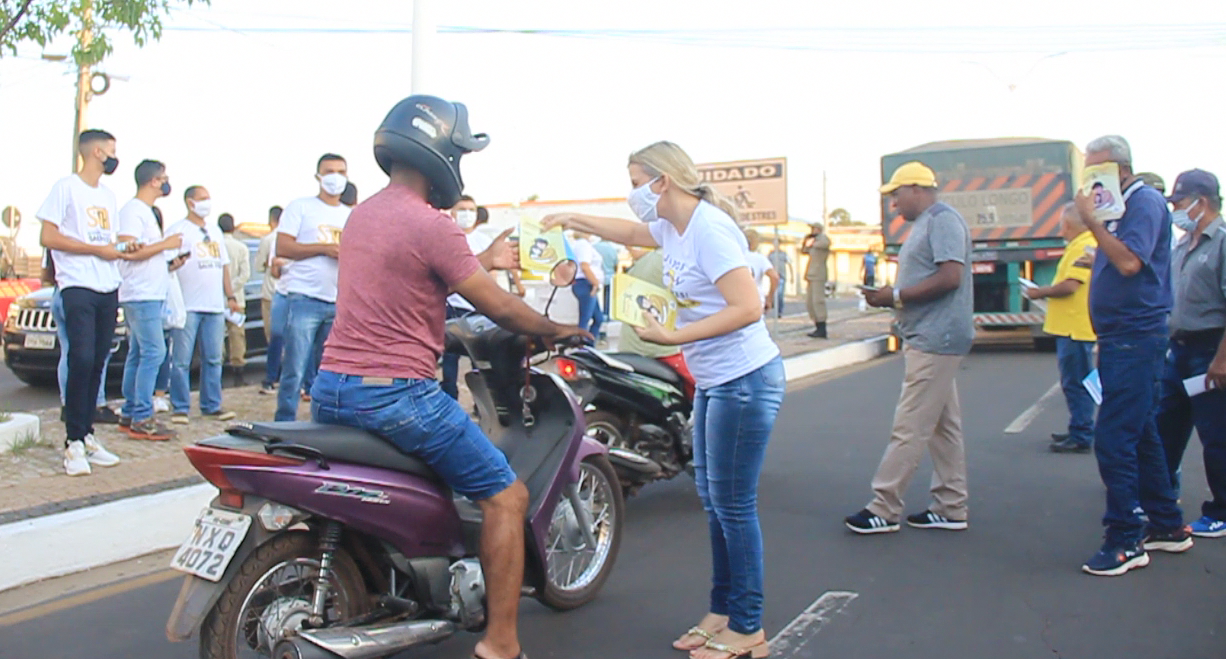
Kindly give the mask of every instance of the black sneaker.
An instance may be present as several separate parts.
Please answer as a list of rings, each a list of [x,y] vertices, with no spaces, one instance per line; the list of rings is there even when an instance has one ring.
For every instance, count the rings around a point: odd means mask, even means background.
[[[1144,551],[1161,551],[1171,553],[1181,553],[1190,549],[1193,545],[1192,533],[1190,527],[1185,526],[1177,529],[1165,530],[1149,529],[1143,544]]]
[[[261,385],[258,394],[263,395],[276,395],[277,391],[275,384],[270,384],[266,383]]]
[[[1061,443],[1067,441],[1071,436],[1067,433],[1051,433],[1051,439],[1053,444],[1057,443]]]
[[[97,408],[95,415],[94,423],[108,425],[116,425],[120,422],[120,417],[114,410],[109,407],[104,405]]]
[[[969,523],[965,520],[953,520],[929,511],[921,512],[907,517],[907,524],[912,527],[922,529],[966,530]]]
[[[1050,444],[1050,450],[1055,453],[1067,453],[1083,454],[1091,452],[1091,445],[1078,443],[1070,439],[1061,442]]]
[[[1131,570],[1147,566],[1150,561],[1149,555],[1140,544],[1130,547],[1121,547],[1105,544],[1093,557],[1082,566],[1082,570],[1087,573],[1098,576],[1120,576]]]
[[[901,529],[899,522],[891,522],[864,509],[853,515],[845,518],[845,524],[848,529],[858,534],[873,534],[897,532]]]
[[[121,430],[126,431],[131,428],[132,424],[132,418],[120,414],[118,424]]]

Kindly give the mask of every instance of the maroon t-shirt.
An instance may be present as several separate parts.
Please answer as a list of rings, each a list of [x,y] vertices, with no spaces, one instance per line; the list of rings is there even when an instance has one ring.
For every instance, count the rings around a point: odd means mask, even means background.
[[[435,379],[438,359],[443,350],[446,299],[451,289],[474,274],[481,266],[468,246],[466,238],[451,217],[431,207],[407,186],[392,184],[354,208],[343,231],[340,250],[336,317],[324,350],[321,369],[343,374],[398,378]]]

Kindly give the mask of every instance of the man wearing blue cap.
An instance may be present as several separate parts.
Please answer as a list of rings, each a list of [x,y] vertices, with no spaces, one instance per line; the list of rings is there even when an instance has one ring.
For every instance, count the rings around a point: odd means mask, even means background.
[[[1094,449],[1108,497],[1103,521],[1107,538],[1099,551],[1082,566],[1083,571],[1098,576],[1117,576],[1149,564],[1148,551],[1184,552],[1192,546],[1191,534],[1185,526],[1155,422],[1159,383],[1168,342],[1168,315],[1172,306],[1171,269],[1171,221],[1165,198],[1133,173],[1129,143],[1120,136],[1106,136],[1090,142],[1086,149],[1085,166],[1116,163],[1126,208],[1122,218],[1104,221],[1097,218],[1093,198],[1079,190],[1075,202],[1079,214],[1098,242],[1090,283],[1090,311],[1099,346],[1098,369],[1104,395],[1094,435]]]
[[[1202,517],[1191,525],[1191,532],[1197,536],[1215,538],[1226,536],[1226,227],[1221,216],[1221,198],[1218,180],[1211,172],[1195,169],[1179,174],[1169,200],[1173,207],[1173,223],[1187,233],[1178,241],[1172,257],[1175,298],[1170,320],[1171,338],[1162,381],[1157,427],[1164,446],[1172,481],[1178,487],[1178,469],[1194,426],[1203,444],[1205,470],[1212,497],[1202,505]],[[1188,379],[1209,390],[1191,397],[1183,382]]]

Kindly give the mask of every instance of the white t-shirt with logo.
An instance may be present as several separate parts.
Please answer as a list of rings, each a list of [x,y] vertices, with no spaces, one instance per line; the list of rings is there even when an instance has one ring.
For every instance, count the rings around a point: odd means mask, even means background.
[[[774,269],[773,265],[767,257],[757,252],[749,251],[747,254],[747,262],[755,282],[763,299],[769,293],[770,285],[770,280],[765,276],[767,272]]]
[[[332,206],[324,202],[318,197],[309,197],[296,200],[287,205],[282,214],[277,231],[295,238],[299,244],[339,244],[342,231],[352,210],[343,204]],[[287,291],[334,303],[337,296],[337,283],[338,263],[336,259],[320,255],[294,262],[284,270],[281,278]]]
[[[222,313],[227,309],[224,285],[224,267],[230,263],[221,232],[216,224],[209,222],[203,227],[196,225],[188,219],[183,219],[167,229],[167,236],[178,234],[184,236],[180,252],[190,252],[190,256],[181,268],[176,271],[186,311],[201,313]]]
[[[101,246],[115,243],[118,235],[118,215],[116,197],[104,184],[92,187],[75,174],[58,181],[36,214],[37,219],[54,224],[63,235],[91,245]],[[117,262],[104,260],[95,256],[51,250],[56,269],[56,283],[60,290],[71,287],[83,287],[99,293],[109,293],[118,289],[122,281]]]
[[[596,278],[593,284],[598,286],[603,284],[603,258],[588,240],[577,239],[570,242],[571,249],[577,262],[580,266],[585,263],[590,266]],[[576,276],[576,280],[588,279],[583,269],[579,266]]]
[[[167,290],[170,278],[168,270],[167,257],[163,254],[157,254],[144,261],[119,261],[119,269],[123,279],[119,292],[120,303],[142,301],[165,301],[167,294]],[[139,199],[134,198],[130,200],[120,209],[118,235],[134,236],[138,242],[147,245],[159,242],[163,239],[162,231],[159,227],[151,206]]]
[[[664,284],[678,299],[678,327],[683,327],[721,311],[728,305],[715,282],[735,268],[748,268],[748,246],[743,233],[730,216],[704,200],[699,203],[684,234],[679,234],[668,220],[658,220],[648,226],[664,258]],[[763,321],[759,320],[731,333],[681,346],[686,362],[700,388],[709,389],[742,377],[766,365],[780,354]]]
[[[478,255],[490,247],[493,243],[493,238],[483,232],[476,230],[466,235],[466,239],[469,247],[473,254]],[[447,303],[454,308],[466,311],[476,311],[470,302],[458,293],[453,293],[447,298]]]

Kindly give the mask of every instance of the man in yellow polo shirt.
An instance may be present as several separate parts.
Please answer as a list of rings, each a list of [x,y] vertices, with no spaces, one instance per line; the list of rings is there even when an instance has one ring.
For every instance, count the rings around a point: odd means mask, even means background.
[[[1053,434],[1052,451],[1059,453],[1085,453],[1090,451],[1094,432],[1095,404],[1082,382],[1093,369],[1093,351],[1096,338],[1090,319],[1088,301],[1092,266],[1097,248],[1097,241],[1081,220],[1071,201],[1064,209],[1062,228],[1067,247],[1059,263],[1051,286],[1028,289],[1025,294],[1031,299],[1048,299],[1044,332],[1056,336],[1058,360],[1062,387],[1070,413],[1069,434]]]

